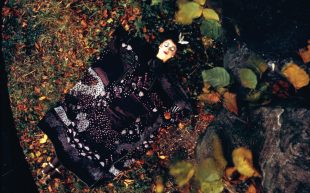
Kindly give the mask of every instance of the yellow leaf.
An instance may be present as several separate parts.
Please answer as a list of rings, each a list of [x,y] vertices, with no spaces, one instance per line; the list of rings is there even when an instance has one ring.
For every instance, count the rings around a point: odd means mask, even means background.
[[[110,17],[107,21],[107,23],[112,23],[113,21],[112,17],[111,19]]]
[[[182,0],[178,0],[177,2],[179,9],[176,14],[175,17],[177,23],[184,24],[184,25],[191,24],[193,19],[200,17],[202,13],[203,7],[198,4],[195,2],[190,2]]]
[[[189,181],[192,177],[194,175],[195,171],[193,164],[190,163],[185,161],[179,161],[181,162],[177,162],[174,166],[170,167],[170,174],[174,176],[176,179],[177,184],[180,186],[182,186],[189,182]]]
[[[165,159],[169,158],[167,157],[169,156],[162,155],[158,155],[159,158],[164,160]]]
[[[129,185],[133,184],[134,180],[128,179],[126,179],[125,178],[124,183],[126,187],[126,189]]]
[[[287,63],[282,69],[282,73],[297,90],[303,87],[308,85],[309,83],[309,76],[305,71],[305,70],[301,68],[297,65],[293,63]]]
[[[38,151],[35,153],[36,157],[38,157],[42,154],[40,153],[42,152]]]
[[[206,0],[194,0],[194,1],[203,6],[205,4]]]
[[[210,19],[218,21],[220,20],[219,15],[212,9],[207,8],[203,9],[203,13],[202,11],[203,16],[206,20]]]
[[[45,168],[48,164],[49,163],[45,162],[42,164],[42,168]]]
[[[38,99],[41,101],[47,98],[46,96],[43,96]]]
[[[236,97],[236,94],[228,92],[225,92],[223,96],[224,97],[223,106],[228,110],[233,113],[238,114],[238,109]]]
[[[46,134],[44,134],[43,138],[42,138],[38,141],[42,144],[46,143],[46,142],[48,138]]]
[[[158,193],[162,193],[164,191],[164,187],[163,182],[161,177],[158,177],[156,181],[155,188],[155,192]]]
[[[245,176],[249,177],[256,176],[260,176],[259,174],[253,166],[253,158],[252,153],[249,149],[242,147],[236,149],[232,152],[232,156],[233,162],[235,166],[239,173]]]

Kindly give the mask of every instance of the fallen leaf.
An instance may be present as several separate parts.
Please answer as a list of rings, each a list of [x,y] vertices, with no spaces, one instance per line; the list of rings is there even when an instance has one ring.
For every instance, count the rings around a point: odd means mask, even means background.
[[[257,78],[255,74],[251,69],[246,68],[242,68],[237,72],[239,72],[239,76],[242,86],[247,88],[254,89],[256,88],[257,82]]]
[[[158,155],[158,159],[159,158],[163,160],[168,158],[168,156],[162,155]]]
[[[281,71],[282,73],[297,90],[303,87],[308,85],[309,83],[309,76],[304,69],[301,68],[297,65],[293,63],[288,63],[283,67]]]
[[[160,177],[159,176],[156,180],[155,185],[155,192],[158,193],[162,193],[164,191],[164,187],[162,178]]]
[[[224,87],[228,85],[229,85],[230,81],[230,76],[226,70],[225,68],[221,67],[215,67],[209,70],[206,70],[202,71],[202,73],[203,81],[208,83],[213,87],[215,88]]]
[[[185,127],[185,126],[181,121],[178,125],[179,130],[180,129],[184,129]]]
[[[38,99],[41,101],[47,98],[46,96],[43,96]]]
[[[220,94],[218,92],[212,91],[209,93],[204,93],[198,96],[198,98],[200,101],[207,102],[209,104],[215,104],[219,102],[220,100]]]
[[[34,91],[37,95],[38,94],[40,93],[40,88],[35,86]]]
[[[231,179],[233,175],[237,170],[235,167],[228,167],[225,171],[225,176],[229,179]]]
[[[146,152],[147,157],[148,156],[151,156],[155,153],[151,150],[150,150]]]
[[[44,134],[43,138],[42,138],[38,141],[42,144],[46,143],[48,138],[46,134]]]
[[[232,156],[233,162],[235,166],[239,173],[247,177],[257,176],[261,176],[259,174],[253,166],[253,158],[252,153],[249,149],[242,147],[236,149],[232,152]]]
[[[178,0],[177,3],[179,9],[176,14],[175,17],[175,19],[177,23],[186,25],[192,23],[193,19],[200,17],[202,13],[203,9],[203,7],[199,5],[199,4],[195,2],[191,2],[182,0]]]
[[[255,186],[252,184],[251,183],[246,192],[247,193],[257,193]]]
[[[170,167],[170,174],[174,176],[178,185],[181,186],[182,186],[189,182],[189,181],[192,177],[194,175],[195,171],[193,164],[190,163],[185,161],[181,161],[179,162],[178,162],[174,165]]]
[[[42,164],[42,168],[45,168],[48,164],[49,163],[45,162]]]
[[[35,153],[36,157],[38,157],[42,154],[40,153],[42,152],[38,151]]]
[[[206,181],[211,182],[221,179],[222,173],[223,172],[221,168],[219,166],[215,159],[210,157],[200,162],[197,167],[195,177],[198,181],[202,182]]]
[[[170,112],[166,112],[164,113],[164,117],[166,120],[170,120],[171,118],[171,113]]]
[[[202,12],[203,16],[206,20],[211,19],[217,21],[221,20],[219,19],[219,15],[212,9],[207,8],[202,10],[204,11]]]
[[[134,183],[134,180],[129,179],[125,179],[124,182],[126,188],[130,185]]]
[[[112,23],[113,21],[112,17],[111,19],[110,17],[107,21],[107,23]]]
[[[225,92],[223,96],[224,97],[223,104],[224,107],[231,112],[236,113],[234,114],[238,114],[238,109],[236,97],[236,94],[229,92]]]
[[[221,25],[218,21],[210,19],[203,21],[200,27],[201,34],[207,37],[211,38],[215,40],[219,39],[223,34],[222,26]]]
[[[204,193],[222,193],[224,189],[224,185],[222,181],[220,180],[215,180],[217,181],[210,182],[206,181],[202,182],[200,186],[201,186],[201,191]]]
[[[152,0],[151,5],[152,6],[157,5],[162,3],[162,0]]]
[[[83,28],[87,28],[88,27],[87,22],[83,19],[82,21],[81,19],[81,24]]]
[[[206,0],[194,0],[194,2],[196,2],[201,5],[203,5],[201,6],[205,5]]]
[[[304,63],[306,63],[310,62],[310,40],[308,40],[308,44],[307,48],[301,49],[299,50],[299,54],[301,57]]]

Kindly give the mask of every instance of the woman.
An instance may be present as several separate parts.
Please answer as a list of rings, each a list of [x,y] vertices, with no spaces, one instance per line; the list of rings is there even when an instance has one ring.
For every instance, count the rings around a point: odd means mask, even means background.
[[[43,119],[37,125],[46,133],[53,143],[58,158],[63,165],[74,173],[89,186],[94,186],[97,182],[108,181],[115,177],[121,170],[127,167],[148,150],[154,142],[156,137],[156,132],[160,127],[177,122],[180,117],[191,110],[188,97],[169,70],[167,63],[174,57],[178,49],[178,39],[176,33],[169,33],[165,34],[156,54],[146,42],[138,38],[130,37],[122,28],[118,28],[114,34],[114,37],[106,48],[87,71],[82,78],[56,106],[48,111]],[[50,170],[57,167],[57,158],[42,172],[46,173]],[[173,118],[166,120],[162,117],[165,112],[171,113]]]

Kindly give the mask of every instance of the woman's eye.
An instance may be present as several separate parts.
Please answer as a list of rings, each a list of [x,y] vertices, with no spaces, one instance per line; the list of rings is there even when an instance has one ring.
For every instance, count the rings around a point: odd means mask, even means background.
[[[167,47],[169,46],[169,43],[165,42],[167,43],[164,43],[164,46]]]
[[[170,47],[171,52],[172,51],[175,51],[175,47]]]

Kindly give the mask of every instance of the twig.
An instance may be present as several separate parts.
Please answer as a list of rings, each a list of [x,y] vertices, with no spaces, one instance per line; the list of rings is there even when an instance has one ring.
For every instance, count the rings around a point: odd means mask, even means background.
[[[31,74],[36,71],[36,69],[22,76],[23,78]]]

